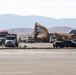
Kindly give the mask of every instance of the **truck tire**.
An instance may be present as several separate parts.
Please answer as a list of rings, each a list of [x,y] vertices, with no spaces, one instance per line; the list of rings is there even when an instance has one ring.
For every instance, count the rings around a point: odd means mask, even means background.
[[[16,43],[16,47],[18,47],[18,43]]]
[[[53,45],[53,48],[55,48],[55,45]]]
[[[62,46],[58,45],[57,44],[56,48],[60,48]]]

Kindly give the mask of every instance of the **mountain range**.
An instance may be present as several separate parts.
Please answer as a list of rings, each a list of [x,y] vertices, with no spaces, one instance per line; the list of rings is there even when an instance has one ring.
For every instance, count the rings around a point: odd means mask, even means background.
[[[2,14],[4,15],[0,15],[0,30],[7,30],[12,33],[22,34],[26,34],[33,33],[34,29],[33,31],[35,23],[37,22],[42,25],[46,27],[49,31],[50,32],[54,32],[65,33],[69,31],[71,29],[76,29],[76,19],[75,18],[65,19],[67,18],[58,19],[47,17],[33,15],[27,16],[21,16],[13,14]]]
[[[34,29],[32,28],[15,28],[11,29],[8,29],[8,32],[11,33],[15,33],[19,35],[32,34],[34,33]],[[71,30],[75,28],[65,27],[51,27],[53,28],[48,28],[49,33],[55,33],[53,32],[60,33],[67,33]]]

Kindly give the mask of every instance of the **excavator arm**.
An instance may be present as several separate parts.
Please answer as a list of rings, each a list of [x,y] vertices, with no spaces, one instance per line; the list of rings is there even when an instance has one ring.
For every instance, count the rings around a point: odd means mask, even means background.
[[[38,33],[39,34],[38,30],[38,26],[36,21],[34,31],[34,38],[37,38]]]
[[[41,28],[45,33],[45,38],[48,39],[49,35],[48,29],[45,27],[41,25],[36,22],[35,24],[34,33],[34,38],[36,39],[39,33],[38,30],[38,28]]]

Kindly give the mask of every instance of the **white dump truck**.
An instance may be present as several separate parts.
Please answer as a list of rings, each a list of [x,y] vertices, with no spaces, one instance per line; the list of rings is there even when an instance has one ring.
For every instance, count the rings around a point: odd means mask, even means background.
[[[5,43],[5,47],[18,47],[18,45],[17,34],[8,34],[6,37]]]

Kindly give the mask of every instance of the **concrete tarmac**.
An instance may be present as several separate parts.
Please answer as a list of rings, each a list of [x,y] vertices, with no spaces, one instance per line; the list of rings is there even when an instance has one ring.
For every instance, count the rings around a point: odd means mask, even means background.
[[[14,49],[11,49],[3,50],[4,49],[0,50],[0,75],[76,75],[76,50],[74,49],[40,49],[42,50],[38,49],[29,49],[31,50],[25,49],[18,49],[20,50],[16,49],[18,50]]]
[[[53,43],[19,43],[19,46],[24,47],[25,45],[29,48],[36,47],[41,47],[44,48],[42,47],[48,48],[49,47],[53,48]]]

